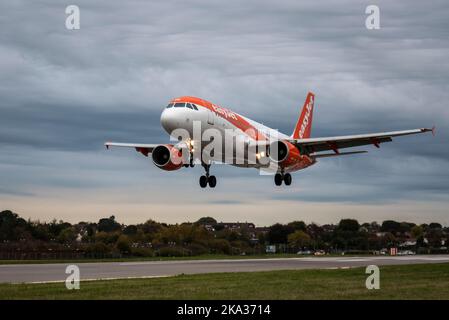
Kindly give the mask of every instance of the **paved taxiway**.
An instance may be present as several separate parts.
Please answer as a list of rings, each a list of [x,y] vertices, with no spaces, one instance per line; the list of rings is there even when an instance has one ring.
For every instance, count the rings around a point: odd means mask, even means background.
[[[372,265],[397,265],[427,263],[436,263],[449,262],[449,255],[417,255],[415,256],[401,256],[391,257],[387,256],[359,257],[352,256],[330,257],[271,258],[267,259],[238,259],[216,260],[195,260],[127,262],[79,263],[81,280],[91,280],[125,278],[156,277],[177,275],[182,273],[187,274],[226,272],[245,272],[279,270],[306,269],[322,269],[343,268]],[[30,264],[0,265],[0,283],[44,282],[65,281],[68,275],[64,273],[68,264]]]

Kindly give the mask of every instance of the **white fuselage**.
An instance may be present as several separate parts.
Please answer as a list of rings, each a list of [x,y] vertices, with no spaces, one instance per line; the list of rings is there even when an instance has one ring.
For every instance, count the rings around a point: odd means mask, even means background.
[[[195,141],[202,141],[202,149],[207,147],[210,143],[209,136],[219,137],[221,141],[214,140],[215,146],[213,157],[215,161],[225,162],[234,166],[253,167],[264,167],[264,164],[256,164],[247,158],[255,157],[256,149],[253,154],[248,147],[259,138],[254,137],[253,132],[261,134],[269,140],[274,139],[288,139],[288,136],[257,122],[224,108],[213,105],[212,110],[199,104],[194,105],[198,108],[194,109],[183,107],[172,107],[164,109],[161,115],[161,124],[166,132],[174,139],[178,141],[178,133],[184,130]]]

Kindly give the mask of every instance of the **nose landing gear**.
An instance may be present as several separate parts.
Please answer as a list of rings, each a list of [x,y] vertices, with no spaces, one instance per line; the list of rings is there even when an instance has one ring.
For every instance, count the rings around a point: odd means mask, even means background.
[[[195,165],[193,161],[193,155],[191,155],[189,161],[190,162],[182,165],[187,168],[188,167],[189,167],[193,168]]]
[[[215,176],[209,174],[210,164],[207,164],[203,163],[202,165],[205,169],[206,170],[206,174],[200,177],[199,182],[201,188],[205,188],[209,183],[209,187],[213,188],[216,186],[217,180]]]
[[[282,170],[280,173],[276,173],[274,177],[274,181],[276,186],[280,186],[282,183],[283,181],[287,186],[291,185],[292,179],[291,175],[290,173],[286,173],[284,174]]]
[[[193,167],[195,166],[193,154],[193,150],[194,149],[190,148],[189,153],[189,163],[184,163],[183,166],[187,168],[188,167],[194,168]]]

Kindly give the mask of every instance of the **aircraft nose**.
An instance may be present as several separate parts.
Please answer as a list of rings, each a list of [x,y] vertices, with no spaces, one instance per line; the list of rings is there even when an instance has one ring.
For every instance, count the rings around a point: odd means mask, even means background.
[[[174,130],[173,126],[174,126],[173,116],[172,112],[173,113],[171,109],[164,109],[162,113],[161,112],[161,117],[160,121],[162,126],[166,132],[170,134],[170,132]]]

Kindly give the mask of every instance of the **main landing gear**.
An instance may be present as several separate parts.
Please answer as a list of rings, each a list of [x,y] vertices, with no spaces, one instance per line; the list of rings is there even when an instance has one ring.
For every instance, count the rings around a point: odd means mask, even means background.
[[[280,186],[284,180],[285,185],[289,186],[290,184],[291,186],[292,178],[290,173],[286,173],[280,172],[281,173],[276,173],[274,177],[274,181],[276,186]]]
[[[202,165],[205,169],[206,170],[206,174],[201,176],[199,180],[199,185],[200,183],[201,188],[205,188],[209,183],[209,187],[214,188],[216,185],[217,181],[215,176],[213,175],[209,175],[209,170],[211,165],[203,163]]]

